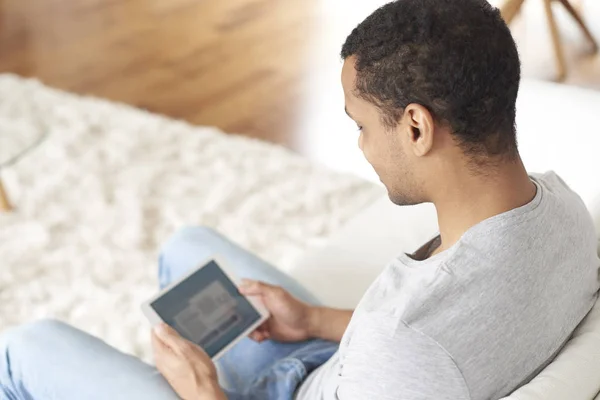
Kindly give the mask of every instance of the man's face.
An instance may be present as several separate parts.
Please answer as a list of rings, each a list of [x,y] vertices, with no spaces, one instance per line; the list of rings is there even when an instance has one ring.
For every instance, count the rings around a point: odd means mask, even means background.
[[[421,202],[413,168],[414,161],[412,155],[406,151],[408,136],[405,132],[409,127],[400,120],[395,128],[388,127],[383,123],[380,110],[373,104],[355,95],[355,84],[356,74],[354,57],[350,57],[345,60],[342,72],[342,85],[344,90],[346,110],[347,114],[356,122],[360,132],[358,144],[364,155],[375,171],[386,188],[391,201],[399,205],[408,205],[417,204]]]

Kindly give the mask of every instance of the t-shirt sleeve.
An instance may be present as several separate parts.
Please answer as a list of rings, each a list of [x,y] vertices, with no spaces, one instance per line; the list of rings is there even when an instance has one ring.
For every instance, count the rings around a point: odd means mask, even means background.
[[[463,376],[451,357],[431,338],[401,323],[394,334],[389,335],[379,332],[375,329],[367,329],[357,334],[371,336],[356,342],[365,343],[366,348],[350,352],[342,359],[337,394],[338,400],[362,400],[366,399],[389,400],[470,400],[468,389]]]

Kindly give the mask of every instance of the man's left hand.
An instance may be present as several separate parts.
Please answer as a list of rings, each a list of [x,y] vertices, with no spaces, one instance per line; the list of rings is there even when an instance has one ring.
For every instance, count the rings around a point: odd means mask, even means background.
[[[155,362],[157,368],[180,397],[185,400],[209,399],[213,400],[227,400],[218,383],[216,368],[209,356],[198,346],[182,337],[168,325],[163,323],[154,328],[152,335],[152,344],[154,352]]]

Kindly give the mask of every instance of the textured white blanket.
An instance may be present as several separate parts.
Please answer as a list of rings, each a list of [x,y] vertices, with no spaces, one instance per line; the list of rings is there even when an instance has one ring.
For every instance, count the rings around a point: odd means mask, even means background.
[[[213,128],[196,127],[126,106],[92,98],[85,98],[50,89],[35,81],[0,74],[0,129],[22,135],[33,129],[48,129],[49,136],[43,144],[14,166],[2,172],[7,189],[18,209],[13,214],[0,214],[0,320],[2,328],[42,317],[60,318],[100,337],[121,349],[148,359],[148,326],[138,306],[156,290],[156,259],[161,242],[180,226],[201,224],[214,227],[240,244],[284,269],[308,246],[324,239],[350,217],[382,193],[377,186],[354,177],[328,171],[282,148],[253,140],[224,134]]]

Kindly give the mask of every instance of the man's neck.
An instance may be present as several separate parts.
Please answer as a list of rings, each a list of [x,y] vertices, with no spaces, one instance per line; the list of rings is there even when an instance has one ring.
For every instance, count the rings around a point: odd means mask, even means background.
[[[491,217],[524,205],[532,201],[536,193],[536,187],[529,177],[520,158],[512,162],[503,164],[495,168],[492,174],[484,175],[462,174],[456,173],[449,178],[434,203],[436,207],[441,238],[441,246],[434,252],[437,253],[447,249],[456,243],[467,230],[482,221]]]

